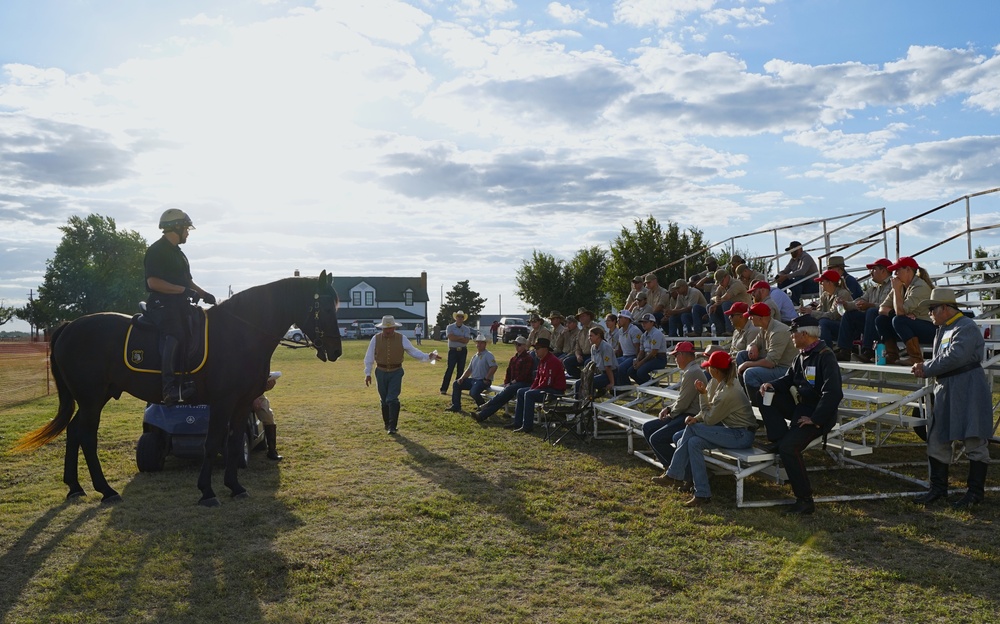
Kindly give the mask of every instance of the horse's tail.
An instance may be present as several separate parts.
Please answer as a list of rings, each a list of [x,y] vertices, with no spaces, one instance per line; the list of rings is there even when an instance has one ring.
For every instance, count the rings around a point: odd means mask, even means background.
[[[55,381],[59,397],[59,408],[56,416],[45,425],[21,438],[13,448],[14,452],[30,451],[39,448],[59,435],[68,425],[74,413],[75,403],[73,397],[62,376],[60,368],[54,355],[55,346],[60,335],[69,323],[64,323],[53,332],[50,342],[50,364],[52,375]]]

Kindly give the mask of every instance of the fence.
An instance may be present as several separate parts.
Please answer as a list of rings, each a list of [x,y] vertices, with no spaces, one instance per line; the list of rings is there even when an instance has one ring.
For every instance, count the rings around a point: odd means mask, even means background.
[[[50,380],[48,365],[49,342],[0,342],[0,408],[47,395],[54,388]]]

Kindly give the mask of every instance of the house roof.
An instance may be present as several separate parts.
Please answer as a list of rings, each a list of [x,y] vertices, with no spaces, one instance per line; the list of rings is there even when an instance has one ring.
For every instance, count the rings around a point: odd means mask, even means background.
[[[413,290],[413,300],[417,302],[429,302],[429,295],[421,277],[414,277],[334,276],[334,285],[341,297],[347,299],[347,293],[363,282],[374,288],[378,294],[379,301],[403,301],[405,290]]]
[[[424,321],[426,317],[403,309],[395,307],[381,307],[353,308],[341,307],[337,314],[339,322],[368,321],[380,322],[384,315],[393,315],[397,321]]]

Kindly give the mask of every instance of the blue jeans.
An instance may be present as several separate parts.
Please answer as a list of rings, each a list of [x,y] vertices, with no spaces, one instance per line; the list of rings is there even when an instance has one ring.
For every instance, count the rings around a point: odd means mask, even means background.
[[[605,372],[595,375],[593,379],[593,387],[596,391],[596,389],[604,388],[615,384],[615,380],[613,376],[610,380]],[[613,375],[617,375],[617,372],[613,371]]]
[[[745,370],[742,377],[742,382],[751,401],[754,405],[759,405],[760,398],[759,391],[760,386],[766,382],[771,382],[783,376],[787,372],[788,367],[775,365],[772,369],[760,366],[756,367],[752,367]],[[737,366],[749,360],[748,355],[746,351],[740,351],[737,355],[735,361]]]
[[[493,415],[509,402],[512,399],[516,398],[517,394],[520,389],[530,387],[530,384],[526,382],[511,382],[505,386],[503,390],[496,394],[479,409],[480,415],[484,418]]]
[[[591,357],[589,353],[583,356],[582,361],[578,361],[575,354],[572,353],[565,356],[562,361],[567,375],[573,378],[579,378],[583,366],[590,361]]]
[[[650,380],[651,372],[660,369],[665,368],[667,362],[667,358],[665,354],[658,354],[658,355],[640,366],[637,370],[634,364],[628,369],[628,376],[632,378],[637,384],[643,384]]]
[[[404,373],[402,368],[391,371],[385,371],[376,367],[374,374],[381,403],[383,406],[395,403],[399,403],[399,397],[401,390],[401,384]]]
[[[878,338],[875,322],[878,315],[878,307],[871,307],[864,311],[854,310],[846,311],[841,321],[837,343],[840,348],[849,350],[853,348],[854,341],[860,338],[862,349],[871,349]]]
[[[843,322],[831,319],[824,318],[819,320],[820,334],[820,339],[826,342],[826,344],[832,348],[837,345],[835,337],[839,336],[840,327]]]
[[[534,411],[536,403],[544,400],[546,394],[551,394],[560,395],[564,392],[548,388],[540,388],[532,389],[528,387],[517,390],[517,399],[514,423],[515,427],[523,427],[525,431],[531,431],[533,428],[533,423]]]
[[[681,414],[665,419],[657,419],[645,422],[643,426],[643,436],[664,468],[668,467],[674,454],[673,438],[676,433],[684,429],[685,415]]]
[[[689,474],[695,486],[695,496],[706,498],[711,496],[708,473],[703,453],[704,450],[714,448],[748,448],[753,444],[754,432],[746,428],[730,428],[720,425],[707,425],[703,423],[696,423],[685,428],[678,441],[677,446],[666,474],[674,479],[683,480]]]
[[[801,298],[803,294],[818,294],[819,290],[819,284],[811,279],[807,279],[807,280],[796,285],[788,287],[789,297],[796,306],[801,305]],[[790,281],[794,281],[801,278],[790,278]]]
[[[667,335],[673,337],[680,337],[684,335],[684,330],[683,325],[682,314],[675,314],[668,317],[667,324]]]
[[[716,328],[716,335],[720,335],[724,332],[733,333],[733,328],[730,318],[724,314],[732,305],[733,301],[725,301],[716,305],[712,315],[713,322]]]
[[[681,320],[686,332],[688,331],[700,334],[703,330],[703,324],[702,319],[707,313],[707,308],[699,304],[694,304],[690,312],[685,312],[680,315]]]
[[[461,348],[449,348],[447,362],[447,367],[442,382],[440,390],[443,393],[447,392],[449,385],[450,385],[453,371],[458,378],[464,373],[467,354],[467,348],[463,347]]]
[[[482,397],[482,392],[489,387],[489,383],[482,379],[475,379],[467,378],[464,380],[456,380],[453,384],[451,408],[457,409],[461,409],[461,394],[463,390],[470,390],[470,395],[478,407],[487,402]]]
[[[618,365],[617,370],[622,371],[622,373],[626,373],[631,367],[636,357],[634,354],[629,356],[624,356],[617,359]]]

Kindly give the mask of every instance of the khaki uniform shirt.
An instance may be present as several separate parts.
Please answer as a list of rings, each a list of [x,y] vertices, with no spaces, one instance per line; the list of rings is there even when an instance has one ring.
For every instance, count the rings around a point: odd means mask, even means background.
[[[760,331],[755,341],[760,352],[760,358],[769,360],[773,364],[777,366],[790,367],[798,354],[798,350],[791,338],[791,334],[787,325],[772,318],[768,327]]]

